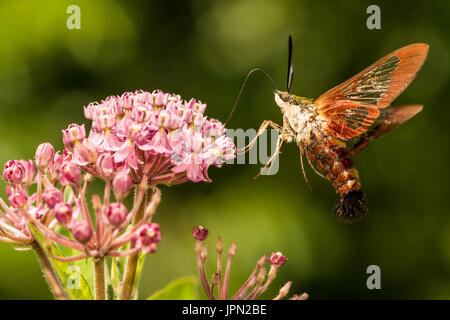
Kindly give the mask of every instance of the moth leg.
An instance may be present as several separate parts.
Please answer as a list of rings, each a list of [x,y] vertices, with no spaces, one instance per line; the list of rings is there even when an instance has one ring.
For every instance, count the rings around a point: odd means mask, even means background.
[[[303,157],[303,153],[300,149],[300,157],[301,167],[304,178],[305,181],[309,189],[312,191],[312,188],[306,175],[305,168],[304,170]],[[305,156],[308,158],[306,154]]]
[[[283,127],[270,120],[265,120],[261,125],[255,137],[250,141],[248,145],[243,148],[237,150],[239,154],[240,153],[244,153],[248,151],[256,142],[258,138],[267,128],[269,126],[273,128],[283,132],[284,133]]]
[[[325,178],[323,174],[318,171],[312,163],[306,152],[305,155],[305,156],[310,166],[316,174],[320,176],[321,178]]]
[[[272,161],[279,155],[282,144],[283,146],[284,138],[284,131],[282,131],[283,133],[278,137],[276,149],[269,160],[256,176],[255,175],[254,179],[258,178],[261,174],[261,171],[265,169],[270,165],[271,165]],[[271,166],[268,173],[270,174]]]

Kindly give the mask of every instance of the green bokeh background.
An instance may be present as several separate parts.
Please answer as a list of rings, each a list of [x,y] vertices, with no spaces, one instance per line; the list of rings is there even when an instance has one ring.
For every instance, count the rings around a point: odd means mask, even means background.
[[[349,225],[338,223],[330,212],[337,197],[330,185],[306,168],[314,191],[309,191],[302,177],[296,145],[284,145],[278,174],[252,179],[262,165],[227,165],[209,170],[213,183],[190,183],[170,188],[162,186],[163,200],[154,219],[162,225],[163,237],[158,252],[147,257],[140,289],[140,297],[146,297],[176,277],[196,274],[194,243],[190,233],[192,226],[201,223],[209,228],[210,268],[212,274],[215,259],[214,240],[221,235],[227,248],[234,240],[238,245],[231,275],[231,292],[240,287],[261,255],[280,250],[290,259],[263,298],[272,298],[285,281],[294,281],[291,293],[307,291],[314,299],[380,298],[450,299],[449,143],[449,40],[450,3],[446,1],[345,1],[195,0],[174,2],[164,1],[0,1],[0,161],[2,165],[9,159],[32,158],[37,145],[45,140],[62,149],[61,130],[71,123],[84,122],[82,106],[110,95],[137,89],[159,89],[180,94],[185,100],[194,97],[207,103],[207,115],[225,121],[245,75],[253,67],[263,67],[284,87],[287,55],[287,35],[293,33],[295,72],[293,93],[315,97],[348,78],[391,51],[411,43],[424,42],[431,46],[428,59],[414,82],[394,104],[424,103],[424,109],[418,116],[394,132],[376,142],[355,158],[370,205],[370,214],[360,223]],[[0,299],[47,299],[51,296],[42,277],[34,254],[14,251],[11,245],[0,243]],[[228,126],[232,128],[257,128],[265,118],[281,123],[281,115],[274,102],[270,83],[260,75],[255,75],[246,88],[236,112]],[[382,30],[368,30],[366,9],[371,3],[381,6]],[[68,30],[66,7],[75,3],[81,7],[81,30]],[[368,290],[366,268],[373,263],[381,267],[381,290]]]

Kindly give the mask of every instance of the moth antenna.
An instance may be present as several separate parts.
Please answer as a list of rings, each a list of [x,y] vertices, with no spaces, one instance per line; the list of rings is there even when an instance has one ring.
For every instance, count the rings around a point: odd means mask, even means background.
[[[320,176],[320,177],[325,179],[324,175],[319,172],[313,165],[309,157],[308,156],[307,152],[305,155],[307,159],[310,166],[316,174]]]
[[[304,168],[303,159],[303,152],[300,152],[300,156],[302,172],[304,177],[304,179],[307,185],[310,190],[311,192],[312,190],[312,188],[307,178],[306,173]]]
[[[228,123],[237,106],[237,105],[242,94],[244,88],[251,74],[258,71],[262,72],[272,83],[275,91],[277,90],[277,87],[275,82],[266,71],[260,68],[255,68],[250,71],[245,78],[237,97],[230,113],[225,123],[226,126]]]
[[[287,92],[290,93],[290,91],[293,79],[294,71],[294,69],[292,63],[292,52],[293,48],[292,41],[292,37],[293,36],[289,35],[288,42],[288,61],[287,80]]]

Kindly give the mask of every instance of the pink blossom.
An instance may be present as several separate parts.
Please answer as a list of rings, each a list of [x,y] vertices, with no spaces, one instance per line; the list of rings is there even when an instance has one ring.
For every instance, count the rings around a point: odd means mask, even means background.
[[[134,246],[141,249],[145,253],[154,253],[157,249],[157,245],[160,241],[162,236],[158,223],[149,223],[143,225],[138,228],[135,235],[132,239],[132,242]]]
[[[63,130],[62,129],[63,137],[63,142],[65,146],[68,150],[72,151],[75,145],[76,144],[80,142],[86,137],[86,133],[85,129],[84,124],[80,126],[81,125],[75,124],[70,124],[67,129]]]
[[[196,225],[192,230],[192,234],[195,239],[202,241],[206,240],[206,239],[208,236],[209,231],[202,225]]]
[[[134,183],[140,182],[144,174],[148,174],[147,179],[150,184],[169,183],[179,183],[188,180],[195,182],[210,180],[206,172],[210,166],[220,166],[229,159],[235,157],[235,147],[231,139],[225,136],[225,126],[217,120],[207,118],[204,114],[206,105],[194,99],[188,101],[182,100],[180,96],[166,93],[158,90],[153,92],[140,91],[127,92],[120,96],[111,96],[98,103],[92,103],[84,108],[85,118],[92,120],[92,127],[87,138],[83,126],[73,124],[63,131],[64,143],[68,151],[73,153],[72,161],[89,173],[104,178],[106,173],[93,169],[94,159],[106,159],[101,156],[106,153],[111,154],[114,162],[122,164],[124,170],[129,169]]]
[[[8,197],[8,199],[12,207],[16,209],[23,207],[27,204],[28,198],[26,194],[21,190],[18,190],[18,191],[12,194]]]
[[[49,208],[54,209],[55,205],[63,201],[63,193],[58,189],[52,186],[51,186],[47,188],[46,188],[43,193],[43,199]]]
[[[79,186],[81,182],[82,177],[81,176],[81,171],[79,167],[74,163],[70,161],[66,161],[61,167],[60,177],[60,181],[62,185],[66,186],[68,185],[72,185]]]
[[[277,267],[279,267],[283,265],[288,259],[280,252],[275,252],[277,253],[272,253],[271,257],[269,258],[268,259],[269,262]]]
[[[24,166],[20,161],[14,160],[9,160],[5,165],[4,167],[3,178],[7,183],[14,185],[24,183],[26,179],[26,170]]]

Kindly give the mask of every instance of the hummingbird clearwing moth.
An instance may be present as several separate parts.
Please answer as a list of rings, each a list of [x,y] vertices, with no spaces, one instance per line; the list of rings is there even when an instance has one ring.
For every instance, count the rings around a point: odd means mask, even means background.
[[[283,115],[283,126],[270,121],[264,121],[255,137],[246,148],[252,147],[259,135],[270,126],[280,131],[276,151],[265,166],[269,166],[271,162],[279,153],[283,142],[294,142],[299,146],[302,171],[307,183],[303,162],[304,155],[313,170],[331,183],[340,197],[333,210],[340,221],[351,222],[363,216],[367,211],[366,199],[361,189],[360,179],[351,157],[366,147],[369,142],[391,131],[421,111],[422,106],[414,105],[388,108],[393,100],[410,84],[425,61],[429,46],[425,44],[412,44],[397,50],[380,59],[356,75],[325,93],[315,100],[294,95],[290,93],[293,75],[292,58],[292,39],[289,35],[289,44],[287,88],[286,92],[274,89],[275,101],[280,108]]]

